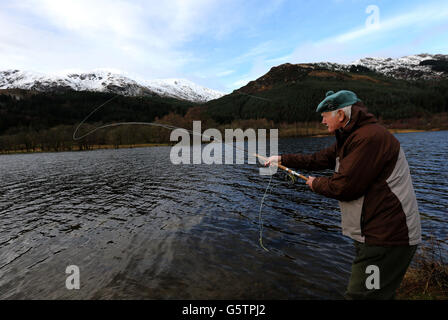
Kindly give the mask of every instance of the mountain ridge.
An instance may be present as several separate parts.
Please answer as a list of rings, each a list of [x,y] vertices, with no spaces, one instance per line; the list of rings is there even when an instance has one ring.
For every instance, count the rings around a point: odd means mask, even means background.
[[[443,80],[448,79],[448,55],[434,54],[417,54],[394,59],[392,58],[375,58],[369,57],[360,59],[348,64],[344,64],[328,62],[306,63],[299,63],[297,64],[287,63],[272,67],[267,73],[255,80],[250,81],[249,83],[233,92],[251,93],[263,91],[272,89],[273,83],[293,83],[304,79],[309,76],[314,77],[324,77],[338,79],[342,81],[347,80],[356,80],[369,81],[377,83],[381,82],[383,77],[385,82],[390,79],[411,81],[422,80]]]
[[[0,89],[17,89],[34,90],[42,92],[53,92],[69,90],[80,91],[88,91],[114,93],[126,96],[157,96],[174,98],[199,103],[203,103],[223,96],[224,94],[218,91],[200,86],[186,79],[167,79],[145,80],[137,81],[118,73],[98,69],[90,72],[77,73],[71,72],[56,74],[48,74],[11,69],[9,70],[0,71]]]
[[[185,128],[191,125],[192,120],[201,120],[206,128],[224,128],[228,126],[242,128],[280,128],[283,136],[296,135],[308,135],[319,131],[320,114],[314,110],[328,90],[338,91],[344,89],[354,91],[381,123],[388,124],[393,128],[408,129],[438,129],[447,127],[448,109],[448,98],[447,57],[443,55],[427,55],[423,54],[395,61],[391,59],[372,58],[348,65],[315,63],[285,64],[273,67],[264,75],[229,94],[202,104],[160,96],[156,90],[164,90],[163,83],[152,82],[153,88],[160,87],[144,96],[129,96],[121,95],[93,115],[85,125],[86,129],[109,123],[138,121],[150,122],[154,121]],[[146,88],[146,82],[126,82],[130,87],[125,87],[119,82],[108,81],[112,92],[76,91],[66,84],[57,82],[63,90],[59,93],[20,89],[0,89],[0,150],[31,150],[36,144],[47,150],[61,150],[61,145],[73,146],[72,137],[74,126],[96,107],[112,98],[118,90],[134,89],[137,94],[141,84]],[[156,143],[169,141],[169,133],[146,128],[129,128],[119,127],[99,132],[90,143],[120,145],[125,139],[127,144],[152,142]],[[71,82],[81,81],[94,87],[100,83],[97,75],[77,74],[70,78]],[[178,79],[171,79],[172,84],[182,86]],[[35,86],[44,86],[38,80]]]
[[[186,79],[169,79],[135,80],[117,72],[101,69],[95,69],[89,72],[69,72],[49,74],[13,69],[0,71],[0,89],[18,89],[33,90],[43,92],[55,92],[69,90],[113,93],[128,96],[156,96],[173,98],[198,103],[204,103],[221,98],[227,94],[198,85]],[[256,91],[270,90],[270,85],[266,83],[266,79],[274,76],[274,78],[283,77],[282,81],[298,81],[304,77],[309,76],[338,78],[341,80],[354,79],[346,74],[358,74],[357,79],[376,82],[380,80],[362,74],[371,73],[393,79],[410,80],[437,80],[448,79],[448,55],[423,53],[395,58],[387,58],[365,57],[348,64],[330,62],[302,63],[295,64],[287,63],[272,67],[269,72],[233,92],[255,92],[250,87],[256,87]]]
[[[406,80],[429,80],[448,79],[448,55],[423,53],[421,54],[410,55],[397,58],[389,58],[367,57],[356,60],[349,64],[342,64],[323,62],[317,63],[316,65],[338,71],[352,71],[358,67],[365,71],[369,70],[392,78]]]
[[[425,118],[429,115],[448,111],[448,55],[436,55],[422,54],[393,59],[371,58],[345,65],[333,63],[300,63],[296,64],[286,63],[271,68],[266,74],[225,96],[205,104],[211,117],[217,122],[222,124],[240,120],[259,119],[267,119],[279,123],[319,121],[320,115],[315,112],[315,108],[329,90],[336,91],[344,89],[354,91],[377,118],[396,120],[415,117]]]

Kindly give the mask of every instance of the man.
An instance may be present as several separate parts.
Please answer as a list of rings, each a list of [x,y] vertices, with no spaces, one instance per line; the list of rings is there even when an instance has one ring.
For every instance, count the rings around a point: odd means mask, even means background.
[[[406,157],[397,139],[382,126],[377,121],[366,109],[354,92],[342,90],[335,93],[331,91],[327,92],[326,97],[318,106],[316,111],[321,113],[323,118],[322,123],[328,127],[328,131],[336,135],[336,143],[321,151],[310,155],[300,154],[288,154],[270,157],[265,165],[280,163],[288,167],[309,170],[335,169],[334,174],[330,177],[309,177],[307,184],[313,191],[324,196],[339,200],[342,217],[342,233],[354,239],[356,254],[352,267],[352,272],[345,296],[348,299],[393,299],[421,239],[420,217]]]

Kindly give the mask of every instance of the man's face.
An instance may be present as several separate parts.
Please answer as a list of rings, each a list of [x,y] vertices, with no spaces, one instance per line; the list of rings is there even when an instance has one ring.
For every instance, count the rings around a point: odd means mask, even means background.
[[[321,113],[322,119],[322,124],[326,125],[330,133],[334,133],[335,131],[343,126],[343,122],[345,117],[343,111],[339,110],[338,111],[333,117],[333,113],[332,111],[328,112],[325,112]]]

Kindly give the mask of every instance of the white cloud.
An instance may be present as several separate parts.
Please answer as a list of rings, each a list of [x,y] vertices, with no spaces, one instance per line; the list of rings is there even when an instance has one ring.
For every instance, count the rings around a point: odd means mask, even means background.
[[[285,63],[328,61],[350,62],[366,55],[393,51],[386,40],[393,36],[406,38],[411,30],[419,30],[414,38],[420,36],[419,43],[427,42],[433,35],[422,32],[448,19],[448,5],[435,6],[430,3],[406,13],[386,19],[381,16],[379,29],[359,28],[327,38],[316,41],[312,39],[299,45],[291,52],[290,42],[284,39],[289,35],[279,34],[278,38],[266,39],[266,26],[273,22],[270,18],[283,4],[284,0],[274,0],[261,3],[255,0],[132,0],[22,0],[17,2],[0,1],[0,69],[13,68],[29,69],[34,71],[51,72],[67,69],[91,70],[97,68],[106,68],[126,71],[130,77],[151,78],[177,77],[198,78],[204,86],[218,82],[221,89],[243,85],[267,72],[274,65]],[[413,38],[406,43],[401,41],[394,52],[412,51]],[[255,45],[243,53],[237,49],[247,48],[248,43]],[[214,51],[206,48],[210,44],[219,50]],[[432,47],[442,45],[433,40]],[[446,37],[444,30],[438,37]],[[316,34],[309,30],[309,36]],[[275,16],[276,23],[279,17]]]
[[[38,20],[45,21],[59,30],[73,32],[88,37],[97,38],[102,35],[113,41],[134,40],[142,41],[155,47],[169,47],[186,40],[190,35],[201,31],[203,27],[199,21],[204,17],[217,1],[195,0],[151,1],[97,0],[93,1],[89,0],[25,0],[16,6],[35,15]]]
[[[138,7],[130,3],[115,0],[111,1],[98,0],[94,1],[79,0],[75,1],[39,0],[30,0],[19,3],[19,7],[45,19],[50,24],[58,28],[86,34],[101,32],[108,32],[122,36],[130,36],[136,29],[135,23],[138,11]]]
[[[379,24],[376,28],[370,27],[364,27],[356,29],[331,37],[316,41],[305,42],[298,46],[289,57],[290,62],[312,62],[331,61],[343,63],[347,63],[371,53],[365,51],[370,49],[376,45],[375,52],[386,52],[385,48],[380,46],[388,45],[386,40],[388,37],[397,35],[399,29],[410,29],[408,31],[398,33],[405,39],[410,32],[415,32],[429,25],[446,21],[448,18],[448,7],[432,6],[426,6],[416,8],[412,11],[384,20],[381,19]],[[414,39],[409,39],[410,43]]]
[[[263,42],[252,48],[243,54],[235,58],[230,60],[230,63],[232,63],[236,64],[244,62],[248,60],[252,60],[254,57],[265,56],[269,54],[274,50],[275,50],[275,46],[272,41],[265,41],[267,42]]]
[[[189,76],[195,78],[195,73],[208,75],[210,82],[217,81],[217,77],[226,77],[236,75],[240,69],[236,65],[248,63],[271,50],[273,46],[268,40],[232,61],[218,61],[211,67],[212,56],[205,51],[197,53],[197,47],[192,48],[196,40],[220,44],[220,40],[231,42],[231,36],[237,31],[247,37],[256,36],[259,31],[257,26],[280,7],[284,0],[275,0],[260,4],[255,0],[158,0],[22,0],[15,2],[0,1],[0,69],[16,68],[48,73],[69,69],[91,70],[97,68],[125,70],[131,76],[143,78],[185,77],[185,71],[193,66],[203,67],[190,71]]]
[[[183,45],[194,37],[209,31],[208,26],[210,22],[209,15],[216,10],[218,0],[193,0],[147,1],[139,0],[130,2],[121,0],[68,0],[64,1],[48,0],[25,0],[8,4],[0,3],[0,68],[17,68],[36,69],[44,72],[70,68],[79,68],[84,69],[102,67],[127,70],[131,73],[139,73],[151,77],[159,77],[172,76],[185,65],[195,60],[191,53],[183,50]]]
[[[246,77],[247,78],[240,79],[232,83],[230,87],[229,85],[229,89],[236,89],[244,86],[254,79]]]
[[[245,85],[249,82],[253,80],[255,80],[268,72],[272,66],[267,60],[262,57],[256,57],[253,62],[250,71],[245,74],[241,76],[235,81],[229,85],[227,85],[227,90],[232,90],[238,88]]]
[[[224,77],[232,74],[235,73],[235,70],[227,70],[225,71],[219,72],[215,75],[219,77]]]

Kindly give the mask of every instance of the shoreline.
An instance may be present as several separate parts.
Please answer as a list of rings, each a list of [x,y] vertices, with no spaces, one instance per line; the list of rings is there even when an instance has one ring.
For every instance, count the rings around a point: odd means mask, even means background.
[[[85,149],[81,148],[77,145],[65,150],[42,150],[41,148],[37,148],[34,150],[28,151],[24,149],[19,150],[15,150],[1,151],[0,155],[26,154],[35,153],[43,153],[66,152],[92,151],[104,149],[126,149],[141,148],[150,147],[171,146],[176,143],[150,143],[128,144],[122,144],[117,146],[109,144],[101,145],[92,145]],[[279,139],[296,138],[304,138],[311,137],[316,138],[332,136],[334,135],[327,132],[325,130],[316,129],[313,131],[318,131],[318,132],[307,134],[296,134],[286,133],[282,134],[279,128]],[[445,131],[448,129],[444,128],[416,129],[386,128],[387,130],[393,134],[426,132]],[[286,132],[290,130],[283,130]]]
[[[142,144],[128,144],[118,145],[118,147],[114,145],[95,145],[91,146],[87,149],[82,149],[75,145],[72,149],[66,150],[60,150],[56,151],[52,150],[43,150],[40,148],[36,148],[38,149],[31,151],[23,150],[18,150],[4,151],[0,152],[0,155],[26,154],[41,153],[47,153],[70,152],[78,152],[93,151],[105,149],[109,150],[110,149],[131,149],[138,148],[151,147],[170,146],[170,143],[146,143]]]
[[[441,249],[441,245],[439,241],[432,237],[430,240],[424,243],[420,244],[418,249],[406,273],[400,286],[397,290],[396,295],[396,300],[448,300],[448,264],[444,261],[443,257],[447,252]]]
[[[447,131],[448,129],[438,128],[429,129],[425,130],[421,129],[404,129],[386,128],[389,132],[393,134],[400,133],[413,133],[426,132]],[[310,137],[322,137],[333,136],[333,134],[327,133],[321,133],[317,134],[292,136],[288,135],[281,136],[279,133],[279,138],[289,138]]]

